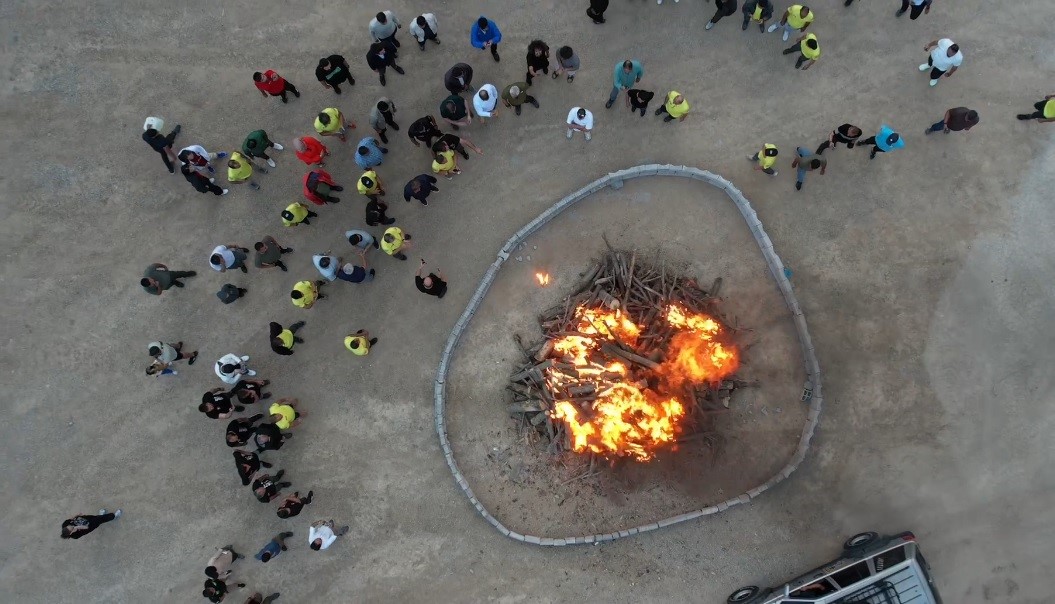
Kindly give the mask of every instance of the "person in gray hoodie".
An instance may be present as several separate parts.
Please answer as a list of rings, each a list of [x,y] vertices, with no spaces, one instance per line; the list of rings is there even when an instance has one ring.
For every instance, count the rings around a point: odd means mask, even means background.
[[[606,108],[610,109],[613,105],[619,94],[620,90],[629,89],[636,83],[640,82],[644,72],[642,65],[638,60],[629,59],[615,65],[613,77],[613,87],[611,91],[609,99],[606,103]]]

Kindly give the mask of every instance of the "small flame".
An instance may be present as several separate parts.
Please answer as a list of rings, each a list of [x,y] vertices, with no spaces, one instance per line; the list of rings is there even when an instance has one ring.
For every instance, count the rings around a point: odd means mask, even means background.
[[[535,277],[540,286],[544,287],[549,285],[551,279],[549,274],[544,272],[536,272]]]

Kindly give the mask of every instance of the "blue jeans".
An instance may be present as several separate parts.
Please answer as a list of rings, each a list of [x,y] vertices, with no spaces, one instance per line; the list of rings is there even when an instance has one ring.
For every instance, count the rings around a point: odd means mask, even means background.
[[[803,183],[805,179],[807,171],[804,167],[804,160],[812,156],[812,152],[805,148],[801,147],[797,147],[796,150],[797,155],[800,160],[797,169],[796,179],[798,183]]]
[[[943,119],[932,125],[930,127],[927,132],[936,132],[943,131],[945,127],[944,117]]]
[[[614,103],[618,96],[621,88],[617,86],[613,86],[610,94],[609,101]]]

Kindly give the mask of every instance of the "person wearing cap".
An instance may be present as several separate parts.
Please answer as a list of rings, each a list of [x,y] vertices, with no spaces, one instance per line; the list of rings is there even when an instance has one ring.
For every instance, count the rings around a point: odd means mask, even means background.
[[[653,92],[641,89],[631,89],[627,91],[626,104],[632,112],[639,111],[641,118],[645,116],[648,104],[655,97]]]
[[[302,193],[306,199],[316,205],[324,205],[327,203],[339,203],[341,199],[329,193],[343,191],[343,187],[334,182],[331,175],[327,171],[320,169],[315,169],[306,174],[303,179],[303,184]]]
[[[526,83],[530,86],[533,82],[533,78],[541,73],[545,74],[549,74],[550,58],[550,49],[542,40],[536,39],[530,42],[527,50],[526,61],[527,65],[526,78]]]
[[[827,160],[820,156],[814,157],[811,151],[803,147],[796,147],[796,156],[793,160],[792,167],[797,169],[796,185],[795,186],[796,190],[801,190],[803,184],[806,177],[806,173],[810,171],[819,170],[819,175],[824,175],[826,171]]]
[[[724,17],[730,16],[736,12],[737,6],[737,0],[715,0],[716,9],[714,14],[710,20],[705,24],[705,30],[709,30]]]
[[[447,283],[443,278],[442,273],[438,270],[435,272],[429,272],[425,275],[427,264],[425,260],[421,258],[421,262],[415,276],[415,284],[417,289],[422,293],[440,298],[445,296],[447,289]]]
[[[768,28],[768,32],[772,33],[782,26],[783,29],[782,40],[786,42],[789,38],[792,31],[804,32],[814,20],[814,13],[806,6],[799,4],[793,4],[787,9],[778,23],[774,23]]]
[[[197,171],[189,164],[181,164],[181,172],[185,179],[200,193],[213,193],[214,195],[221,196],[229,193],[229,189],[222,188],[214,184],[215,178],[202,174]]]
[[[1044,100],[1034,103],[1035,112],[1031,113],[1016,114],[1017,120],[1024,121],[1036,119],[1040,123],[1046,123],[1055,121],[1055,94],[1045,96]]]
[[[561,75],[566,74],[568,83],[573,81],[575,76],[581,65],[579,57],[570,46],[561,46],[553,57],[552,64],[553,71],[552,78],[555,79]]]
[[[326,285],[326,281],[320,280],[313,281],[303,280],[296,283],[293,287],[290,294],[291,301],[294,306],[304,309],[308,309],[312,308],[316,301],[327,297],[321,291],[322,286]]]
[[[779,173],[773,167],[777,161],[778,151],[777,146],[766,142],[762,149],[751,156],[747,156],[747,160],[758,163],[753,169],[760,170],[770,176],[775,176]]]
[[[401,46],[396,37],[397,30],[402,27],[400,22],[394,12],[390,10],[378,12],[369,24],[369,30],[371,37],[374,41],[389,44],[397,48]]]
[[[385,232],[380,241],[381,250],[387,254],[403,261],[407,260],[406,255],[402,252],[410,248],[409,242],[411,238],[410,234],[405,232],[398,227],[389,227]]]
[[[427,150],[431,147],[433,138],[442,135],[442,131],[438,128],[435,118],[431,115],[427,115],[414,121],[408,129],[408,136],[413,144],[419,148],[424,141]]]
[[[472,120],[472,113],[464,98],[456,94],[451,94],[441,102],[439,112],[441,117],[447,121],[456,131],[462,126],[467,126],[471,124]]]
[[[251,179],[254,171],[252,160],[239,152],[235,151],[231,155],[228,161],[228,181],[232,184],[248,183],[249,187],[255,190],[260,188],[258,183]],[[266,168],[258,167],[259,171],[266,174],[268,171]]]
[[[463,92],[471,92],[475,90],[471,83],[473,75],[472,67],[466,63],[457,63],[448,70],[444,76],[444,86],[452,95],[459,95]]]
[[[211,165],[211,160],[216,159],[223,159],[229,155],[225,152],[209,153],[200,145],[191,145],[180,150],[177,156],[182,163],[189,166],[199,173],[208,177],[215,173],[215,168]]]
[[[329,153],[328,148],[318,140],[310,136],[305,136],[295,139],[293,145],[297,158],[309,166],[321,166],[325,164],[324,159]]]
[[[164,164],[170,173],[175,173],[175,162],[179,160],[175,153],[172,149],[175,139],[181,131],[181,127],[178,123],[167,136],[161,135],[158,130],[152,127],[147,127],[142,136],[143,140],[154,150],[160,154]]]
[[[165,291],[174,286],[182,288],[185,284],[178,280],[185,278],[196,276],[196,271],[170,271],[164,264],[158,263],[154,263],[148,266],[140,282],[141,285],[146,292],[155,295],[160,295]]]
[[[608,100],[606,103],[606,108],[611,108],[614,104],[621,90],[629,90],[634,84],[639,83],[644,73],[643,67],[639,60],[628,59],[615,65],[613,76],[613,86]]]
[[[295,335],[297,331],[305,325],[305,321],[298,321],[285,328],[280,324],[276,322],[269,322],[269,341],[272,349],[276,354],[287,356],[293,354],[293,350],[295,343],[304,343],[303,339]]]
[[[294,252],[293,248],[285,248],[280,245],[274,237],[267,235],[254,244],[255,255],[254,262],[254,266],[258,268],[265,268],[278,267],[285,273],[288,269],[281,259],[282,254]]]
[[[857,146],[874,145],[870,153],[870,160],[875,158],[876,154],[880,152],[889,152],[905,147],[904,139],[888,125],[884,124],[876,135],[859,142]]]
[[[219,245],[213,250],[209,258],[210,267],[214,270],[223,273],[230,269],[239,269],[244,273],[248,272],[245,262],[249,250],[237,244],[230,244],[226,245]]]
[[[355,163],[362,169],[367,170],[382,164],[384,160],[384,155],[388,153],[388,149],[380,146],[377,140],[372,137],[365,137],[358,142],[355,158]]]
[[[316,213],[309,210],[308,206],[298,202],[295,202],[288,205],[280,214],[284,225],[288,227],[296,226],[300,224],[310,225],[309,218],[318,216]]]
[[[801,53],[795,64],[795,68],[805,70],[809,69],[817,60],[821,56],[821,51],[816,34],[809,33],[799,37],[794,45],[783,51],[784,56],[790,54],[797,52]]]
[[[901,0],[902,4],[900,9],[895,14],[896,17],[901,17],[903,14],[911,9],[910,16],[910,20],[916,20],[923,13],[929,14],[931,8],[932,0]]]
[[[284,146],[270,140],[267,134],[264,130],[255,130],[249,134],[243,143],[242,148],[242,152],[246,157],[264,159],[270,167],[275,168],[276,164],[272,158],[266,153],[269,148],[273,148],[277,151],[282,151]]]
[[[329,250],[321,254],[313,255],[312,261],[319,273],[327,280],[333,282],[336,278],[337,273],[342,263],[342,259],[331,255]]]
[[[483,155],[483,151],[470,140],[450,133],[444,133],[433,143],[432,150],[434,154],[444,151],[445,147],[462,155],[464,159],[469,159],[467,148],[472,150],[479,155]]]
[[[286,397],[278,400],[272,403],[269,408],[270,420],[281,430],[288,430],[297,427],[301,422],[301,418],[306,417],[308,413],[298,408],[299,403],[299,399]]]
[[[772,18],[773,10],[773,5],[771,0],[745,0],[742,7],[743,17],[742,30],[747,30],[749,24],[752,20],[758,22],[760,32],[765,33],[765,23]]]
[[[573,107],[570,111],[566,119],[567,127],[566,138],[570,139],[573,138],[574,132],[579,131],[583,132],[586,141],[591,141],[593,125],[593,113],[581,107]]]
[[[317,115],[314,124],[316,132],[322,136],[337,136],[342,142],[346,142],[346,132],[349,127],[354,129],[356,127],[354,123],[346,120],[340,110],[334,107],[330,107],[325,109]]]
[[[826,149],[830,148],[834,149],[841,143],[845,144],[847,148],[852,149],[862,134],[862,130],[858,127],[849,123],[845,123],[831,132],[827,140],[820,145],[815,152],[822,155]]]
[[[502,38],[501,32],[495,22],[481,15],[474,23],[471,28],[470,37],[471,45],[478,49],[489,49],[493,57],[496,62],[500,61],[498,50],[498,46]]]
[[[586,15],[592,19],[595,24],[605,24],[604,13],[609,8],[609,0],[590,0],[590,5],[586,11]]]
[[[358,330],[353,334],[347,335],[344,339],[344,345],[349,351],[358,356],[365,356],[369,354],[370,347],[377,343],[378,337],[371,338],[369,332],[365,330]]]
[[[394,120],[394,114],[397,108],[392,100],[386,97],[381,97],[375,105],[371,109],[369,118],[370,124],[373,128],[382,142],[387,144],[389,142],[386,135],[387,127],[390,126],[398,132],[399,126]]]
[[[930,69],[930,86],[936,86],[942,76],[949,77],[955,73],[963,61],[963,55],[958,45],[948,38],[931,41],[923,49],[930,52],[927,63],[919,65],[919,71],[924,72]]]
[[[482,123],[486,123],[488,118],[495,117],[498,113],[498,106],[499,94],[496,87],[492,84],[487,83],[481,86],[473,98],[473,107],[477,115]]]
[[[968,131],[973,127],[978,124],[980,118],[977,111],[969,109],[966,107],[956,107],[948,110],[942,119],[925,130],[925,135],[935,132],[942,131],[947,134],[951,131]]]
[[[336,94],[341,95],[340,84],[347,82],[351,85],[355,86],[355,80],[352,76],[347,61],[342,55],[334,54],[319,60],[315,73],[318,80],[325,88],[332,89]]]
[[[283,103],[288,103],[287,92],[292,92],[296,98],[300,98],[300,93],[294,85],[286,80],[274,71],[269,69],[263,73],[259,72],[254,72],[253,77],[254,85],[266,99],[269,96],[277,96],[281,97]]]
[[[409,202],[412,198],[417,200],[423,205],[428,205],[428,198],[432,191],[440,191],[435,185],[438,179],[428,174],[420,174],[407,182],[403,192],[405,201]]]
[[[420,50],[425,51],[426,40],[431,40],[436,44],[441,44],[438,35],[438,22],[434,13],[425,13],[415,18],[409,27],[409,31],[419,44]]]
[[[460,174],[461,172],[457,167],[457,161],[454,150],[450,148],[444,143],[438,152],[434,150],[434,159],[432,163],[433,172],[443,176],[449,180],[452,180],[454,174]]]
[[[527,93],[528,86],[526,82],[517,82],[506,87],[502,93],[502,99],[505,106],[514,108],[516,115],[521,115],[521,108],[524,103],[529,103],[539,109],[539,103],[535,98]]]
[[[380,82],[382,86],[386,86],[386,80],[385,75],[387,67],[392,67],[396,72],[402,75],[406,73],[402,67],[398,66],[395,62],[397,54],[395,46],[385,42],[375,42],[370,47],[366,57],[367,63],[371,70],[378,73]]]
[[[376,239],[367,231],[359,229],[352,229],[345,232],[345,236],[349,243],[359,251],[364,252],[369,251],[369,248],[378,249],[379,245]]]
[[[655,112],[657,116],[665,113],[663,122],[670,122],[676,119],[683,122],[690,109],[690,105],[685,99],[682,94],[676,91],[671,91],[667,94],[665,103],[660,106]]]
[[[374,170],[368,170],[362,174],[357,183],[357,188],[359,193],[367,197],[372,201],[378,201],[381,196],[384,196],[385,192],[382,181]]]
[[[365,222],[370,226],[388,225],[394,223],[395,219],[387,216],[386,212],[388,208],[386,203],[378,199],[372,199],[366,204],[365,211]]]

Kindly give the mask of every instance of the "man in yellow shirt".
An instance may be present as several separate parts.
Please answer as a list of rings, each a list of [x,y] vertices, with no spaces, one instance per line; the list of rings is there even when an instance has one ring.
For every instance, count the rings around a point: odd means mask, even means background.
[[[248,182],[250,188],[257,190],[260,188],[256,182],[251,180],[254,169],[254,164],[251,160],[240,152],[236,151],[231,153],[228,163],[228,179],[231,184],[239,184]],[[257,169],[266,174],[268,172],[266,168],[258,167]]]
[[[802,36],[797,39],[795,45],[783,51],[784,55],[800,52],[800,55],[796,61],[795,68],[805,70],[810,68],[817,60],[821,54],[819,43],[815,34],[810,33]]]
[[[792,31],[804,32],[814,20],[814,14],[808,7],[798,4],[794,4],[786,10],[779,23],[771,25],[768,29],[768,32],[773,33],[779,27],[783,28],[782,40],[786,43]]]
[[[272,421],[280,430],[285,431],[296,427],[300,424],[301,418],[306,417],[307,413],[296,408],[300,401],[294,398],[282,398],[270,405],[269,412]]]
[[[319,216],[310,210],[304,203],[294,202],[286,207],[281,213],[281,217],[284,225],[288,227],[295,226],[302,224],[310,224],[307,218]]]
[[[1039,123],[1046,123],[1055,121],[1055,94],[1044,96],[1044,99],[1034,104],[1035,112],[1031,114],[1018,114],[1016,119],[1025,121],[1026,120],[1037,119]]]
[[[357,184],[358,193],[367,197],[372,201],[378,201],[380,197],[384,196],[385,192],[383,185],[375,170],[368,170],[362,174]]]
[[[665,103],[655,111],[655,115],[667,114],[664,118],[664,122],[670,122],[676,119],[683,121],[689,111],[690,106],[681,94],[676,91],[672,91],[667,94]]]
[[[411,246],[408,242],[411,238],[410,234],[405,232],[398,227],[391,227],[386,230],[381,239],[380,244],[381,249],[387,254],[403,261],[407,260],[407,256],[403,252]]]
[[[353,130],[356,126],[354,123],[346,120],[339,109],[332,107],[325,109],[317,115],[314,124],[316,131],[322,136],[337,136],[342,142],[346,142],[346,132],[349,125]]]
[[[354,334],[350,334],[344,338],[344,345],[349,351],[358,356],[366,356],[369,352],[371,346],[377,343],[378,338],[370,338],[369,332],[365,330],[359,330]]]
[[[775,176],[779,173],[773,167],[777,161],[778,151],[776,146],[769,143],[765,143],[762,149],[751,156],[746,156],[749,161],[757,162],[758,165],[753,169],[760,170],[771,176]]]
[[[293,305],[299,308],[308,309],[312,308],[316,300],[325,298],[325,295],[320,292],[322,286],[326,284],[325,280],[309,281],[298,281],[293,287],[290,296]]]

